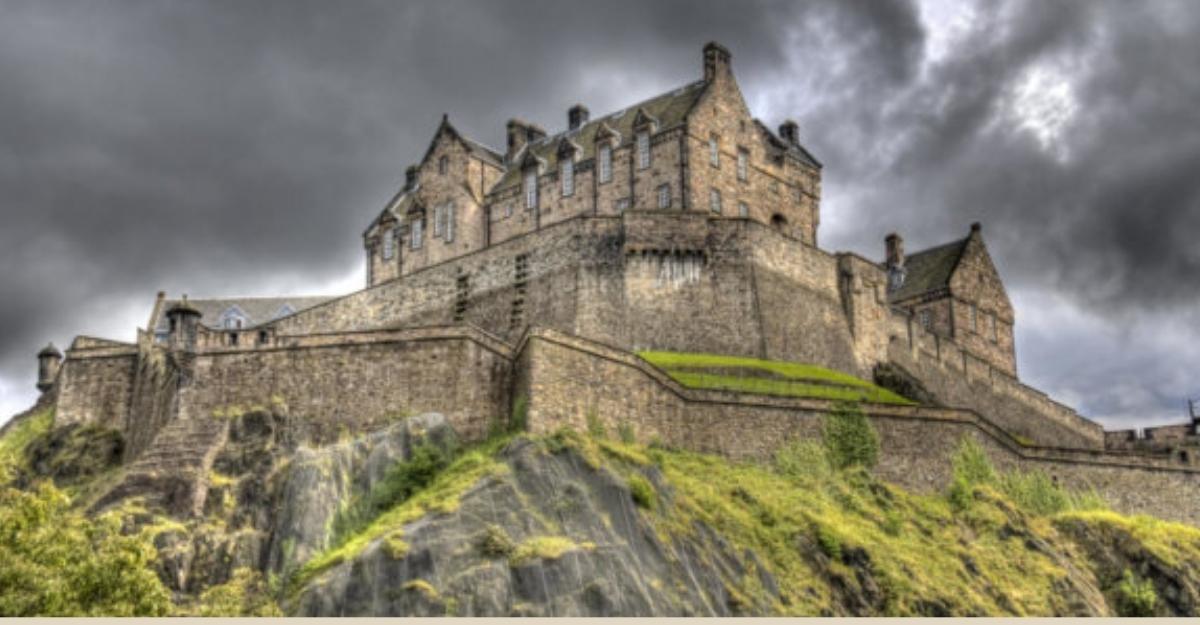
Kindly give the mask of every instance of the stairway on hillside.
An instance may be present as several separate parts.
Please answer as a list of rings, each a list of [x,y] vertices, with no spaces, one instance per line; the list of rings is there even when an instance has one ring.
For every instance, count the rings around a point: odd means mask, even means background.
[[[100,509],[131,497],[142,497],[147,506],[160,508],[177,517],[195,516],[201,513],[207,493],[207,479],[216,455],[225,444],[228,432],[228,421],[210,417],[190,419],[177,418],[163,427],[145,451],[126,468],[124,478],[94,505],[93,509]]]

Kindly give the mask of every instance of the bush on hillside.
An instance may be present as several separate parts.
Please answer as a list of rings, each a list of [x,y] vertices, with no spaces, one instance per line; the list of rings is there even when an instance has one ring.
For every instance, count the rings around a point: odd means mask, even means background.
[[[823,420],[822,438],[829,460],[836,469],[843,469],[853,466],[872,467],[876,464],[879,450],[879,436],[866,416],[856,403],[838,402]]]

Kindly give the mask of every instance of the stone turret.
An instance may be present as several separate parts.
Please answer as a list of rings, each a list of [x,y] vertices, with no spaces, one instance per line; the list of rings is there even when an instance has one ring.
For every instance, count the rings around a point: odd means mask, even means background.
[[[61,352],[51,343],[37,353],[38,365],[38,376],[37,387],[39,391],[44,393],[50,389],[54,385],[59,373],[63,356]]]
[[[186,294],[183,299],[169,308],[166,312],[170,328],[169,344],[172,350],[194,351],[196,346],[197,334],[201,312],[188,303]]]

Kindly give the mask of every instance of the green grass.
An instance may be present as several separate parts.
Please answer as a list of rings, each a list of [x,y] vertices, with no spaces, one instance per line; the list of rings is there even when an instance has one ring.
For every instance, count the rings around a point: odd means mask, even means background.
[[[907,405],[914,402],[873,384],[850,375],[814,365],[710,354],[651,351],[644,351],[637,354],[649,363],[661,369],[677,382],[688,388],[729,391],[777,396]],[[747,375],[739,375],[729,370],[743,370]]]
[[[13,425],[0,439],[0,477],[25,462],[24,453],[26,448],[33,440],[49,432],[53,424],[54,412],[52,408],[48,408],[42,411],[28,416],[20,422]]]

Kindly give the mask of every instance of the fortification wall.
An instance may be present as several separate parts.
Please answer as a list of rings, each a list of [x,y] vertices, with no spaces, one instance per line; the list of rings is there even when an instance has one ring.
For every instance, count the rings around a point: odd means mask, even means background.
[[[137,457],[148,448],[162,427],[175,417],[177,408],[176,397],[184,379],[179,360],[181,355],[171,353],[162,346],[155,343],[150,333],[140,332],[138,339],[138,358],[132,386],[129,408],[124,417],[122,430],[126,443],[124,452],[125,460],[129,461]]]
[[[512,355],[504,345],[478,331],[462,327],[318,335],[291,339],[289,344],[251,351],[210,352],[197,355],[188,374],[191,380],[179,394],[179,419],[211,419],[254,408],[283,404],[304,438],[319,444],[335,441],[343,431],[356,432],[373,430],[395,418],[427,411],[441,412],[467,441],[483,438],[492,419],[507,419]]]
[[[829,408],[829,402],[684,389],[660,372],[624,351],[548,330],[536,330],[519,349],[519,361],[529,368],[522,392],[528,392],[530,430],[543,434],[564,426],[586,429],[589,414],[600,420],[611,433],[623,424],[630,426],[641,441],[660,440],[669,445],[738,458],[766,459],[787,439],[819,437],[821,417]],[[917,491],[930,492],[945,488],[950,478],[950,458],[966,436],[978,440],[1002,469],[1041,470],[1069,488],[1096,488],[1117,510],[1200,524],[1200,503],[1195,495],[1200,485],[1200,472],[1197,468],[1137,454],[1025,446],[992,422],[969,410],[868,405],[864,407],[881,438],[880,477]]]
[[[58,425],[80,422],[89,422],[116,429],[123,429],[129,409],[137,363],[137,350],[135,346],[79,336],[67,351],[59,376],[55,421]]]
[[[1068,407],[1052,400],[1045,394],[1024,384],[946,339],[925,331],[911,319],[900,320],[900,315],[893,326],[904,330],[893,336],[889,352],[890,360],[922,381],[926,387],[948,405],[973,409],[985,415],[1015,435],[1043,445],[1103,449],[1105,441],[1103,427],[1083,417]]]

